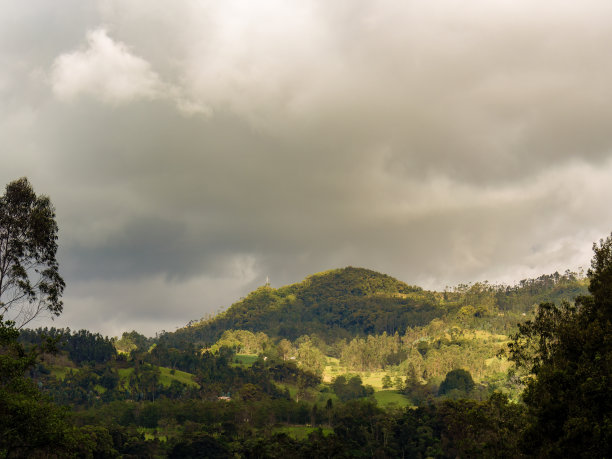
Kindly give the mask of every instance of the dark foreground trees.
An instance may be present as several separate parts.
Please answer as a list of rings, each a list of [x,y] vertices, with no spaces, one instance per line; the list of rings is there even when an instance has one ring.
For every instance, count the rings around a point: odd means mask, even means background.
[[[33,381],[24,375],[36,363],[37,351],[33,349],[27,352],[17,341],[18,332],[11,323],[3,323],[0,319],[0,457],[24,457],[31,456],[36,452],[62,454],[73,448],[76,440],[76,433],[66,420],[67,410],[51,403],[47,396],[43,395]]]
[[[527,370],[533,377],[528,381],[524,396],[530,418],[530,425],[524,437],[524,450],[541,457],[610,457],[612,452],[612,236],[593,247],[595,253],[589,275],[591,296],[578,297],[573,305],[566,303],[559,307],[550,303],[540,304],[535,319],[519,326],[519,331],[510,345],[510,355],[517,365]]]
[[[75,445],[77,433],[66,421],[66,410],[55,405],[39,391],[34,382],[25,376],[27,370],[33,366],[39,353],[52,350],[53,342],[48,342],[26,351],[17,340],[20,328],[45,310],[57,316],[62,312],[61,297],[65,284],[59,274],[56,257],[57,245],[57,227],[53,208],[48,197],[36,195],[26,178],[22,178],[7,185],[5,194],[0,197],[0,457],[28,457],[37,452],[41,454],[66,452]],[[15,320],[8,321],[7,316]]]

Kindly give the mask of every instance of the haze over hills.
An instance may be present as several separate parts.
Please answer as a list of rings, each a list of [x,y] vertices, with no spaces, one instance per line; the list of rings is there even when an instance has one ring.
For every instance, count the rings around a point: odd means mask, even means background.
[[[459,315],[476,319],[487,319],[489,323],[505,330],[514,325],[539,302],[569,300],[587,292],[587,279],[569,271],[562,275],[556,273],[522,281],[514,286],[494,285],[484,282],[471,285],[460,285],[444,292],[428,291],[416,286],[409,285],[390,276],[364,268],[346,267],[310,275],[301,282],[275,289],[267,285],[258,288],[218,315],[193,322],[175,332],[162,335],[165,339],[203,344],[213,343],[227,330],[247,330],[253,332],[265,332],[269,337],[293,340],[303,335],[317,335],[328,343],[357,336],[403,333],[410,327],[424,326],[436,318]]]

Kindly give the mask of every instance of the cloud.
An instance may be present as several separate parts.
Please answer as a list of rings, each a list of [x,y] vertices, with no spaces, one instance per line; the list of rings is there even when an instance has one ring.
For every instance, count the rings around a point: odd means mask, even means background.
[[[52,85],[54,93],[63,100],[69,100],[83,94],[88,95],[112,104],[123,103],[142,98],[149,99],[158,98],[164,91],[164,86],[159,77],[151,68],[150,64],[142,58],[132,55],[125,44],[113,41],[108,35],[106,29],[98,29],[87,33],[87,48],[59,56],[54,63],[52,75]]]
[[[608,128],[612,122],[612,61],[608,58],[612,32],[611,2],[595,0],[548,3],[521,1],[353,1],[289,3],[277,0],[176,3],[171,9],[163,0],[101,0],[93,7],[59,9],[42,1],[34,6],[17,6],[0,20],[0,55],[5,71],[0,79],[0,132],[6,159],[0,173],[3,183],[27,174],[37,190],[49,194],[57,207],[62,263],[68,286],[65,317],[82,323],[101,324],[100,311],[133,329],[146,320],[149,328],[171,328],[163,303],[181,311],[179,324],[234,301],[269,275],[274,286],[296,281],[313,272],[345,265],[366,266],[430,288],[475,280],[510,281],[589,263],[591,242],[607,235],[612,225],[609,209],[612,143]],[[237,260],[251,268],[248,282],[231,270]]]
[[[51,83],[54,94],[61,100],[69,101],[83,95],[91,97],[101,102],[113,105],[125,104],[140,99],[148,100],[167,99],[173,100],[180,112],[190,115],[210,112],[207,108],[183,97],[179,88],[165,83],[146,60],[133,54],[128,46],[109,37],[106,29],[98,28],[87,33],[87,46],[80,50],[63,54],[55,59],[51,75]]]
[[[224,274],[212,277],[198,276],[187,281],[171,280],[156,276],[140,279],[83,282],[69,287],[64,298],[65,305],[64,312],[60,317],[47,322],[56,327],[85,328],[102,330],[111,336],[120,336],[122,332],[134,329],[151,336],[162,330],[173,331],[176,327],[183,326],[191,320],[197,320],[211,313],[216,312],[237,299],[230,292],[238,286],[245,291],[255,288],[252,260],[244,258],[235,258]],[[202,292],[209,292],[204,297]]]

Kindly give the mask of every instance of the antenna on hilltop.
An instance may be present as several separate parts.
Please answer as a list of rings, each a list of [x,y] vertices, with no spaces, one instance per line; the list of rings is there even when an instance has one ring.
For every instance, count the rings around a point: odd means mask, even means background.
[[[268,287],[270,287],[270,283],[269,276],[266,277],[266,282],[265,286]]]

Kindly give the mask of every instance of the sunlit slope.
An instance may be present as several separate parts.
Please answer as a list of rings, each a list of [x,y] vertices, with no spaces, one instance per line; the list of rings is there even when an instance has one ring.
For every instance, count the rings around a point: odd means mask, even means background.
[[[242,329],[255,332],[262,331],[270,336],[287,338],[292,340],[302,335],[316,333],[332,341],[344,337],[359,335],[402,332],[409,326],[423,325],[444,313],[435,294],[407,284],[387,275],[361,268],[348,267],[323,272],[309,276],[302,282],[275,289],[268,286],[260,287],[216,317],[176,331],[174,339],[184,339],[194,342],[214,342],[226,329]]]
[[[468,327],[482,328],[485,321],[495,328],[506,332],[518,322],[526,319],[536,304],[546,301],[559,302],[566,300],[572,301],[576,296],[587,293],[587,279],[569,271],[562,275],[557,273],[524,280],[513,286],[493,285],[486,282],[461,285],[443,292],[426,291],[419,287],[409,285],[385,274],[362,268],[348,267],[311,275],[301,282],[276,289],[269,286],[262,286],[215,317],[197,322],[161,337],[170,344],[189,343],[207,345],[214,343],[226,329],[239,329],[265,333],[272,338],[286,338],[293,341],[300,336],[316,334],[330,344],[344,338],[349,340],[357,336],[404,333],[407,329],[426,325],[436,318],[446,317],[446,321]]]

